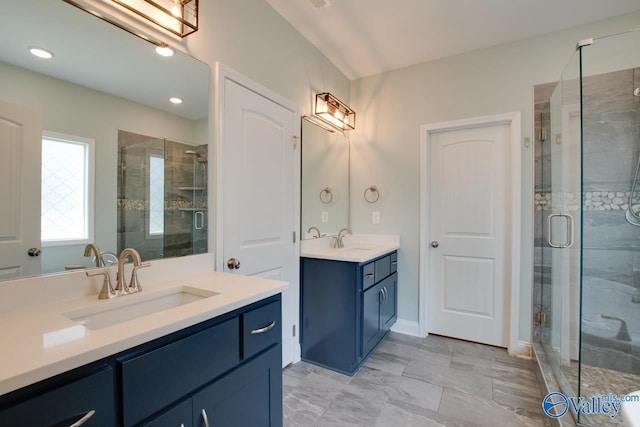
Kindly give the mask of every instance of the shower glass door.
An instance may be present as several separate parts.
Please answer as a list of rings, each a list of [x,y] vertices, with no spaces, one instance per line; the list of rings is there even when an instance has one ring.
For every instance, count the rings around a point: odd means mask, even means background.
[[[581,193],[580,80],[579,54],[575,53],[567,66],[550,99],[550,118],[547,137],[545,142],[548,155],[546,177],[549,182],[547,200],[544,212],[544,242],[543,253],[547,276],[542,288],[541,342],[562,391],[567,395],[576,396],[579,389],[579,322]]]

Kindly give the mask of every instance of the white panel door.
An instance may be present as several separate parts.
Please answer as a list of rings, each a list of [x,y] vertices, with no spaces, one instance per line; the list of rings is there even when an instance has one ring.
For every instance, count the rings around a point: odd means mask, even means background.
[[[430,185],[429,222],[429,332],[504,347],[508,345],[505,286],[510,272],[507,261],[509,220],[508,201],[509,151],[510,129],[507,124],[438,132],[431,134],[429,150],[429,181]]]
[[[293,336],[293,328],[297,323],[298,313],[296,309],[293,274],[295,260],[295,246],[293,233],[295,229],[294,214],[294,193],[293,132],[296,114],[292,111],[257,93],[229,79],[224,80],[223,159],[223,265],[224,271],[290,282],[291,288],[282,294],[283,366],[292,362],[296,357],[297,338]],[[239,268],[229,268],[228,263],[232,259],[239,260]]]
[[[0,219],[0,280],[40,274],[40,257],[28,256],[29,247],[40,248],[41,224],[40,202],[41,186],[41,140],[42,136],[41,119],[38,113],[16,105],[0,102]]]

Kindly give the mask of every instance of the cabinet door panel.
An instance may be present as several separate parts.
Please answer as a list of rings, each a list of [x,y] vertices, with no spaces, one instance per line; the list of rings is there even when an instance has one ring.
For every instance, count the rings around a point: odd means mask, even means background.
[[[378,342],[380,335],[380,302],[382,298],[382,284],[377,284],[364,292],[363,311],[363,330],[362,334],[363,344],[363,356],[366,356]]]
[[[92,427],[115,426],[115,406],[113,369],[109,367],[98,372],[58,388],[14,406],[0,412],[0,426],[25,427],[49,427],[68,426],[76,422],[92,410],[96,411],[83,426]]]
[[[204,409],[210,426],[238,427],[259,426],[281,426],[283,422],[282,411],[282,383],[281,360],[281,345],[278,344],[266,352],[202,390],[193,397],[193,418],[197,427],[204,427],[203,414]]]
[[[380,310],[381,322],[381,328],[384,332],[388,331],[395,322],[397,317],[397,305],[396,301],[397,297],[397,273],[394,273],[382,282],[381,284],[384,290],[384,295]]]
[[[192,405],[192,401],[190,398],[147,423],[142,426],[147,427],[190,427],[193,425],[192,418],[193,410]]]

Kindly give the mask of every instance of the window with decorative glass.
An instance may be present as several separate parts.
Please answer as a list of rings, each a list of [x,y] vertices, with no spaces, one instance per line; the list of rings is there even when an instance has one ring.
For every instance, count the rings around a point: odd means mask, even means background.
[[[43,246],[54,246],[89,243],[93,240],[93,200],[94,154],[94,140],[85,138],[48,132],[44,132],[42,143],[41,237]]]

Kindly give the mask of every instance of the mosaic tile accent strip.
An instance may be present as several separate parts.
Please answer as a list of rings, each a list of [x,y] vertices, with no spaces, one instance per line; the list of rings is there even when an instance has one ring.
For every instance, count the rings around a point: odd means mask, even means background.
[[[590,211],[625,210],[629,207],[628,203],[631,192],[629,191],[622,192],[604,191],[590,191],[584,193],[583,204],[583,210]],[[578,192],[557,193],[541,192],[536,192],[534,196],[534,207],[536,211],[549,210],[553,208],[566,208],[570,211],[575,211],[579,210],[582,193]],[[640,198],[637,196],[632,199],[632,207],[634,211],[640,210]]]
[[[128,211],[141,211],[149,209],[149,200],[144,200],[117,199],[117,209]],[[207,204],[202,205],[198,203],[197,207],[193,202],[184,200],[182,201],[165,201],[165,211],[186,210],[207,210]]]

